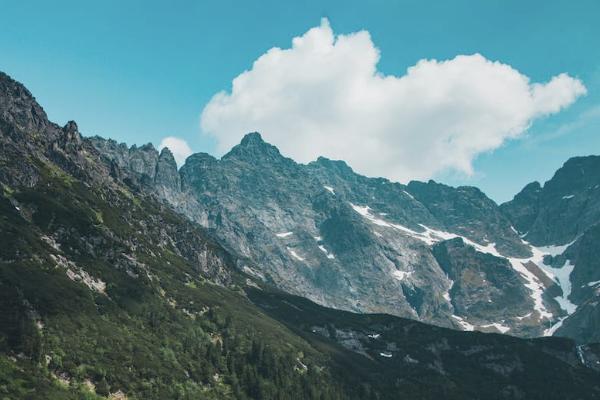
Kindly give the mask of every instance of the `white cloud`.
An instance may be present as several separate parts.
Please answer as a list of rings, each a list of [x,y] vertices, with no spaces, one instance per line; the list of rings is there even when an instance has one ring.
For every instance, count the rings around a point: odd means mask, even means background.
[[[159,146],[159,150],[162,150],[162,148],[167,147],[172,152],[175,159],[179,167],[184,164],[186,158],[192,154],[192,150],[191,149],[186,141],[180,138],[170,136],[162,139]]]
[[[384,75],[377,71],[379,52],[366,31],[336,36],[325,18],[319,26],[293,39],[291,49],[272,48],[256,60],[250,70],[244,72],[233,80],[231,92],[218,92],[205,107],[201,117],[202,132],[216,137],[219,151],[223,152],[238,143],[243,134],[258,130],[266,140],[278,146],[283,153],[301,162],[308,162],[320,155],[346,161],[359,172],[369,175],[385,176],[395,180],[425,179],[445,170],[455,170],[472,174],[472,160],[480,153],[498,148],[508,139],[519,137],[536,118],[558,112],[587,92],[582,82],[565,74],[556,75],[547,83],[531,83],[528,77],[508,65],[491,61],[479,54],[457,56],[449,61],[421,60],[402,76]]]

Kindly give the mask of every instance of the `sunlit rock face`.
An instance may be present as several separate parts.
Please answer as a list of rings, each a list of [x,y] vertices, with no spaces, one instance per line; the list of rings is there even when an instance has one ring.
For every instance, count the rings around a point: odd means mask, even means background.
[[[345,162],[320,158],[308,164],[299,164],[281,154],[276,147],[264,141],[258,132],[245,135],[241,143],[219,159],[204,153],[192,154],[177,173],[175,162],[165,149],[161,154],[149,146],[128,148],[99,138],[91,139],[101,152],[121,165],[129,165],[130,178],[150,188],[191,219],[212,230],[218,238],[245,261],[239,267],[289,292],[307,297],[324,305],[359,312],[387,313],[459,329],[498,332],[528,337],[554,334],[583,298],[572,303],[569,297],[580,292],[563,275],[570,268],[561,238],[572,241],[581,227],[565,229],[553,228],[559,233],[547,233],[549,228],[534,228],[531,240],[524,230],[532,226],[541,226],[549,213],[542,205],[546,197],[567,201],[575,198],[557,191],[552,181],[546,185],[530,184],[510,202],[499,206],[475,187],[452,187],[432,181],[401,184],[381,178],[368,178],[355,173]],[[573,211],[560,222],[568,225],[577,213]],[[556,175],[570,181],[572,173],[558,171]],[[587,215],[594,219],[594,207],[588,206]],[[594,187],[585,179],[580,179],[583,185]],[[546,256],[564,261],[560,265]],[[578,187],[569,187],[566,191],[579,191]]]

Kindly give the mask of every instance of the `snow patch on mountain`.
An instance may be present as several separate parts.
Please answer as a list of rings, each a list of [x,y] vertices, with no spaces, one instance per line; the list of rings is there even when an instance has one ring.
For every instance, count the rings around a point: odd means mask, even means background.
[[[543,294],[546,289],[545,285],[540,280],[540,279],[525,266],[532,259],[521,259],[508,257],[507,259],[510,263],[513,269],[517,271],[527,282],[525,285],[531,292],[530,296],[534,302],[534,309],[539,315],[541,319],[549,319],[553,317],[553,314],[548,311],[544,305],[543,300]]]
[[[320,245],[318,246],[321,251],[325,253],[327,258],[330,259],[335,259],[335,256],[326,249],[323,245]]]
[[[351,207],[359,214],[373,223],[380,226],[388,227],[392,227],[392,225],[385,221],[376,217],[369,211],[373,210],[368,206],[359,206],[352,203],[350,203]]]
[[[527,266],[530,262],[536,266],[562,289],[563,294],[555,298],[563,310],[569,315],[575,311],[577,306],[568,300],[571,290],[570,274],[575,266],[568,261],[560,268],[554,268],[544,263],[544,257],[561,255],[573,242],[563,245],[555,245],[539,247],[535,247],[524,241],[526,245],[530,247],[533,256],[526,258],[507,257],[498,251],[495,243],[480,244],[460,235],[435,229],[419,224],[425,231],[419,232],[398,224],[394,224],[376,216],[372,213],[372,209],[368,205],[360,206],[350,203],[353,209],[363,217],[372,223],[379,226],[398,230],[411,237],[419,240],[430,246],[441,241],[460,238],[467,244],[473,247],[479,252],[488,254],[508,260],[513,269],[519,273],[526,281],[525,286],[531,291],[530,295],[534,303],[534,309],[539,315],[540,319],[551,319],[555,316],[544,306],[543,295],[547,287]],[[466,326],[464,320],[460,320],[461,325]],[[448,300],[449,296],[443,296]]]
[[[559,318],[559,319],[556,323],[549,328],[545,330],[544,329],[543,336],[552,336],[562,325],[567,316]]]
[[[563,293],[562,296],[554,297],[563,310],[564,310],[570,315],[576,310],[577,306],[571,302],[568,298],[571,294],[572,288],[570,276],[574,268],[574,265],[568,259],[561,268],[553,268],[542,263],[541,266],[547,271],[553,274],[556,281],[561,288]]]
[[[448,291],[443,294],[443,297],[446,301],[450,303],[451,301],[451,299],[449,291]]]
[[[262,280],[262,281],[266,281],[264,274],[259,271],[246,265],[242,268],[244,272],[250,275],[252,275]]]
[[[526,315],[515,317],[519,320],[522,320],[530,317],[533,313],[531,312],[527,314],[524,314]]]
[[[552,319],[554,315],[548,311],[544,305],[542,296],[546,288],[539,278],[525,267],[530,262],[537,266],[544,274],[557,283],[562,290],[563,295],[555,298],[561,307],[570,315],[577,307],[567,299],[571,292],[571,283],[569,278],[574,266],[568,262],[560,269],[553,268],[544,263],[544,257],[561,255],[573,242],[563,245],[555,245],[539,247],[531,246],[528,242],[523,242],[529,246],[532,253],[532,257],[526,258],[518,258],[506,257],[516,271],[520,273],[527,282],[526,286],[531,290],[535,305],[535,310],[539,313],[541,318]]]
[[[412,271],[401,271],[397,270],[392,273],[392,274],[394,278],[400,281],[401,281],[408,277],[412,274]]]
[[[475,330],[475,326],[469,323],[464,319],[462,317],[455,315],[450,316],[457,321],[463,328],[466,331],[473,331]]]
[[[554,315],[546,310],[543,304],[542,295],[546,288],[541,281],[524,266],[529,262],[534,264],[547,276],[555,282],[562,289],[562,295],[554,298],[569,317],[578,307],[568,299],[572,290],[572,285],[570,279],[574,266],[568,259],[561,268],[553,268],[552,266],[545,264],[544,259],[547,256],[555,257],[564,253],[566,249],[574,243],[574,241],[564,245],[555,245],[536,247],[524,242],[529,246],[532,253],[532,257],[525,259],[507,258],[513,266],[523,277],[529,281],[526,286],[532,289],[532,296],[535,296],[536,308],[542,318],[552,319]],[[550,336],[559,328],[566,317],[560,318],[552,327],[544,331],[544,336]]]
[[[394,224],[377,217],[371,213],[372,209],[368,206],[360,206],[350,203],[351,207],[359,214],[371,222],[379,226],[391,228],[401,231],[409,236],[419,240],[429,245],[432,245],[441,241],[449,240],[457,238],[461,238],[465,243],[475,248],[480,252],[490,254],[499,257],[504,257],[496,250],[495,243],[490,243],[483,245],[475,242],[463,236],[449,232],[433,229],[422,224],[418,224],[425,230],[422,232],[418,232],[402,225],[398,224]]]
[[[503,334],[509,331],[510,329],[510,327],[508,327],[499,323],[489,323],[491,324],[481,325],[478,327],[483,328],[492,328],[492,327],[496,329],[501,333]]]
[[[292,256],[293,257],[299,261],[305,261],[305,259],[296,253],[294,249],[288,247],[287,249],[288,251]]]
[[[538,251],[544,255],[542,256],[555,256],[562,255],[566,250],[569,247],[576,241],[574,239],[573,241],[564,245],[555,245],[543,246],[537,247],[531,246],[533,249]],[[529,243],[525,243],[528,244],[529,246]]]

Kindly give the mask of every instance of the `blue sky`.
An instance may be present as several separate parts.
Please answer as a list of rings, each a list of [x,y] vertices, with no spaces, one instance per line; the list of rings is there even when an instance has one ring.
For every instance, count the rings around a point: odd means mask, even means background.
[[[251,67],[254,61],[272,47],[289,48],[293,38],[320,24],[321,18],[326,17],[336,35],[367,30],[381,57],[377,66],[379,73],[401,76],[421,59],[448,60],[462,54],[480,53],[487,59],[509,65],[535,82],[545,82],[563,72],[581,80],[588,92],[562,111],[535,120],[525,133],[475,157],[472,176],[452,170],[436,171],[434,178],[445,183],[476,185],[497,201],[507,200],[532,179],[544,181],[570,156],[600,153],[600,47],[596,44],[600,35],[600,2],[516,1],[372,1],[368,2],[184,1],[23,2],[1,1],[0,69],[22,82],[32,91],[52,119],[61,124],[71,119],[76,120],[84,136],[97,134],[130,144],[152,142],[156,145],[167,135],[185,139],[194,151],[217,153],[217,139],[200,133],[200,113],[216,92],[231,89],[232,79]]]

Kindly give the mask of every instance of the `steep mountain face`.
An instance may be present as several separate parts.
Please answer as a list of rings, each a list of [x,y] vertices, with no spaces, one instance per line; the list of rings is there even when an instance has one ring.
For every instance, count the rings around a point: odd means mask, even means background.
[[[303,296],[327,306],[359,312],[383,312],[459,329],[498,332],[527,337],[552,334],[571,310],[568,303],[562,302],[566,286],[556,280],[543,258],[555,254],[555,249],[534,247],[520,237],[506,206],[502,209],[475,187],[454,188],[434,182],[414,182],[404,185],[381,178],[368,178],[357,174],[344,162],[321,158],[307,165],[298,164],[280,154],[277,148],[265,142],[258,133],[251,133],[220,160],[203,153],[191,155],[179,172],[180,179],[157,180],[158,171],[165,168],[156,162],[147,167],[154,175],[146,174],[130,161],[140,150],[97,138],[90,139],[107,160],[125,166],[132,181],[143,182],[182,213],[212,231],[227,248],[241,257],[239,267],[256,277],[288,292]],[[485,265],[477,272],[483,278],[473,280],[472,269],[452,275],[434,250],[434,245],[458,238],[478,252],[470,257],[472,265]],[[488,296],[497,307],[465,306],[465,299],[476,297],[477,289]],[[534,206],[522,206],[521,212],[532,216]],[[154,155],[145,159],[159,159],[158,151],[152,149]],[[175,163],[170,163],[170,177]],[[510,306],[518,301],[519,307]]]
[[[408,190],[419,201],[443,224],[446,230],[466,237],[478,243],[494,243],[497,251],[504,255],[524,258],[532,255],[530,250],[515,233],[509,221],[502,213],[496,204],[477,188],[473,187],[462,187],[454,188],[431,181],[427,183],[413,181],[409,183]]]
[[[454,331],[385,315],[360,315],[321,307],[307,300],[278,292],[260,279],[261,266],[224,248],[210,233],[174,211],[151,192],[203,212],[180,191],[173,156],[165,149],[160,154],[150,146],[131,149],[108,142],[102,155],[97,149],[104,141],[82,138],[73,122],[62,128],[49,122],[30,92],[4,74],[0,74],[0,327],[0,394],[9,399],[273,399],[395,399],[480,398],[497,399],[600,398],[599,347],[577,346],[569,339],[524,340],[506,336]],[[315,195],[316,210],[333,208],[327,213],[356,231],[354,240],[387,226],[364,222],[364,209],[327,203],[328,196]],[[439,244],[440,253],[462,253],[461,262],[442,266],[452,278],[478,268],[468,260],[482,256],[457,239]],[[324,233],[344,238],[346,227],[333,221]],[[470,307],[467,290],[456,302],[462,307]],[[198,154],[196,166],[217,161]],[[238,158],[231,161],[241,169],[235,173],[243,176],[245,164]],[[267,218],[257,209],[248,218]],[[297,173],[293,164],[286,161],[290,174]],[[222,217],[224,227],[234,222]],[[249,274],[237,272],[244,265]]]
[[[119,179],[132,185],[161,188],[167,191],[179,191],[180,187],[180,179],[174,157],[169,149],[165,148],[159,153],[151,143],[138,147],[134,145],[130,149],[124,144],[119,144],[113,140],[105,140],[97,136],[87,139],[99,152],[112,167],[111,172]]]
[[[457,316],[469,316],[470,323],[460,320],[465,328],[473,329],[477,326],[485,328],[494,328],[504,333],[510,330],[513,335],[526,335],[528,329],[538,327],[538,322],[533,318],[529,318],[534,304],[527,289],[523,284],[520,276],[506,259],[479,252],[459,239],[453,239],[433,245],[433,253],[437,261],[453,283],[449,293],[454,308]],[[497,322],[488,323],[490,314],[498,316]],[[506,322],[516,319],[521,323],[513,324],[512,328],[508,326]]]
[[[600,321],[599,316],[600,309],[598,305],[600,298],[600,249],[598,245],[600,241],[600,224],[595,224],[583,233],[569,246],[563,246],[565,250],[560,254],[547,260],[554,268],[553,270],[558,280],[563,280],[568,283],[568,295],[564,295],[566,304],[570,305],[569,316],[556,327],[556,335],[572,337],[583,343],[599,342]]]
[[[598,243],[600,236],[600,157],[596,156],[570,158],[544,186],[536,182],[529,184],[511,201],[500,206],[502,210],[512,222],[524,239],[549,253],[542,265],[547,274],[560,286],[562,292],[554,294],[567,314],[567,318],[563,318],[551,329],[557,335],[566,335],[582,342],[597,341],[599,328],[597,304],[599,294],[598,289],[600,281],[600,255]]]
[[[527,233],[529,229],[535,221],[539,212],[539,201],[542,190],[541,185],[537,182],[532,182],[524,187],[513,199],[512,201],[502,204],[500,207],[503,213],[509,217],[517,231]]]
[[[519,227],[515,226],[528,242],[539,246],[548,245],[563,245],[571,242],[593,225],[600,220],[600,156],[589,156],[587,157],[575,157],[568,160],[542,188],[537,182],[527,186],[511,201],[502,205],[502,210],[514,221],[518,221]]]

